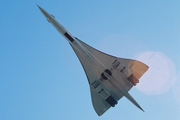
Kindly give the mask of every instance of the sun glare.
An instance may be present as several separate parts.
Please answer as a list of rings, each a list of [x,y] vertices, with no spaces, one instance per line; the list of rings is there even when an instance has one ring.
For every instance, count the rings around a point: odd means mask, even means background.
[[[162,53],[158,52],[150,51],[149,52],[145,52],[141,54],[137,57],[137,61],[138,60],[142,62],[143,62],[149,66],[149,68],[148,70],[140,79],[139,85],[138,83],[137,88],[138,89],[142,92],[146,94],[159,94],[167,92],[171,87],[174,83],[176,79],[176,75],[174,63],[166,56]]]

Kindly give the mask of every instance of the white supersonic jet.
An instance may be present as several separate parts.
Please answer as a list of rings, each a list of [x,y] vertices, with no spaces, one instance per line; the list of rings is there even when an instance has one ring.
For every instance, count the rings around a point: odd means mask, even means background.
[[[91,93],[92,103],[95,110],[98,115],[100,116],[107,111],[110,107],[114,107],[117,103],[117,101],[121,99],[124,96],[129,100],[136,106],[143,111],[144,111],[141,107],[135,100],[128,92],[130,89],[138,83],[141,76],[147,71],[149,67],[145,64],[141,62],[136,60],[120,58],[109,55],[93,48],[80,40],[74,36],[59,22],[55,18],[55,17],[47,12],[39,6],[38,7],[43,14],[46,18],[48,22],[52,24],[59,32],[69,43],[79,59],[86,74],[89,84]]]

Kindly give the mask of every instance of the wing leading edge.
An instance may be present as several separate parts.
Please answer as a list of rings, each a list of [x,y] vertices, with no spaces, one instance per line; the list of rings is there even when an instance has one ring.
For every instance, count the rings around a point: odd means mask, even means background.
[[[93,83],[101,78],[101,74],[100,74],[95,70],[94,69],[92,65],[88,63],[88,61],[71,45],[71,46],[78,57],[85,72],[90,86],[91,96],[93,106],[96,112],[99,116],[106,112],[111,106],[107,101],[107,96],[106,92],[101,95],[98,93],[100,92],[95,89],[94,88]],[[138,79],[147,71],[148,67],[148,66],[143,63],[139,61],[129,59],[119,58],[112,56],[102,52],[95,49],[78,39],[77,39],[84,47],[100,61],[101,61],[103,65],[104,65],[108,68],[111,68],[114,62],[117,60],[124,64],[124,66],[128,68],[136,79]],[[121,99],[123,96],[124,95],[119,95],[117,96],[112,92],[113,97],[117,100]],[[131,85],[127,87],[128,92],[132,87],[134,85]],[[101,84],[100,82],[99,84]]]

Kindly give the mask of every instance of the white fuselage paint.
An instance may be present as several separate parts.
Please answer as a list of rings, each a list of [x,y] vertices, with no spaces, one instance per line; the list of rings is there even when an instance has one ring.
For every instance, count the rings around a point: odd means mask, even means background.
[[[80,52],[83,57],[84,55],[84,57],[92,66],[97,72],[101,73],[106,69],[108,69],[104,66],[106,65],[104,65],[93,55],[83,46],[79,43],[76,39],[62,24],[51,15],[50,14],[48,19],[47,17],[48,20],[57,30],[72,46],[77,50],[78,50],[79,54]],[[74,41],[72,42],[63,34],[67,33],[72,37]]]
[[[108,69],[105,65],[104,65],[89,51],[70,33],[59,21],[55,19],[55,17],[44,10],[40,7],[38,6],[39,8],[46,18],[58,31],[71,45],[74,48],[81,54],[94,69],[95,70],[101,75],[104,71],[104,70]],[[139,108],[142,110],[143,110],[139,105],[130,95],[126,89],[127,88],[122,86],[128,86],[129,83],[126,81],[125,82],[123,78],[122,81],[116,80],[122,78],[119,73],[114,75],[110,76],[106,75],[109,77],[109,80],[100,80],[105,84],[101,86],[103,86],[110,90],[109,91],[111,94],[112,92],[116,95],[113,96],[125,96],[134,104]],[[69,39],[65,34],[66,32],[70,38],[72,38],[73,39]],[[110,69],[112,68],[108,68]],[[116,69],[115,71],[117,71]],[[108,88],[109,87],[111,88]]]
[[[104,65],[92,54],[80,43],[76,39],[61,23],[57,20],[56,19],[55,17],[48,13],[45,13],[46,18],[57,30],[75,49],[80,53],[94,69],[100,74],[106,69],[108,68]],[[123,81],[123,78],[122,81],[116,80],[116,78],[120,78],[120,75],[116,75],[118,76],[109,76],[109,80],[108,81],[111,85],[115,87],[116,90],[114,90],[112,89],[113,92],[119,96],[118,94],[120,94],[120,96],[124,95],[127,91],[128,92],[126,89],[122,89],[125,88],[121,86],[126,86],[127,84],[127,82]],[[67,33],[72,37],[74,41],[70,41],[65,35],[65,33]],[[119,92],[114,92],[117,91]],[[105,83],[106,85],[106,82]]]

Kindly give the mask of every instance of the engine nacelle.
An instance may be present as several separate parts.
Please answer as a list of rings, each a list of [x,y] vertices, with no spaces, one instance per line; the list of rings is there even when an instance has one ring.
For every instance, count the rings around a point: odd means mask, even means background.
[[[99,82],[95,80],[92,84],[91,84],[97,93],[107,102],[113,107],[117,104],[117,101],[104,89],[102,87],[99,83]]]
[[[127,79],[135,86],[138,82],[139,84],[139,81],[133,74],[131,70],[130,70],[123,64],[116,59],[113,63],[113,68],[116,69],[117,69],[127,77]]]
[[[106,100],[112,107],[116,107],[115,106],[118,102],[110,95]]]

